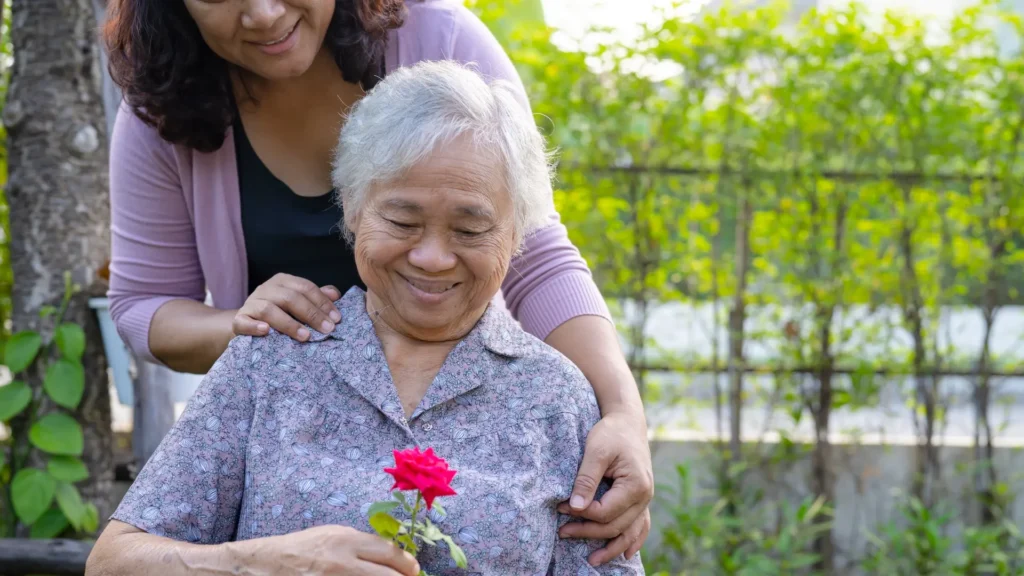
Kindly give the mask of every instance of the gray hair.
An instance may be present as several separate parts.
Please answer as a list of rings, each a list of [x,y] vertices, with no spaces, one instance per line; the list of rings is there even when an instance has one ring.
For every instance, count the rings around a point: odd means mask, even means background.
[[[375,186],[397,181],[406,172],[438,148],[465,134],[471,134],[477,143],[496,153],[504,173],[504,181],[513,205],[514,230],[518,247],[525,236],[546,224],[553,207],[550,163],[544,140],[521,98],[518,87],[508,81],[498,80],[488,83],[470,69],[453,61],[423,62],[393,71],[351,108],[340,135],[332,172],[332,179],[345,214],[343,225],[346,237],[352,242],[352,225],[361,213],[367,193]]]

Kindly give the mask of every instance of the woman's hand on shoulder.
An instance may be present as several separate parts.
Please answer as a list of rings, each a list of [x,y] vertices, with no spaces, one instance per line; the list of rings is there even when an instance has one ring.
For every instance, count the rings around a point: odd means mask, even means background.
[[[561,528],[559,535],[564,538],[583,538],[609,540],[605,547],[593,553],[589,559],[592,565],[605,564],[621,554],[630,559],[641,548],[649,533],[651,524],[648,506],[654,495],[653,467],[643,419],[627,412],[617,412],[606,415],[594,425],[587,437],[584,455],[569,502],[561,504],[559,509],[561,513],[583,518],[585,522],[570,522]],[[613,481],[610,488],[598,501],[595,497],[602,478],[609,478]]]
[[[332,286],[319,287],[309,280],[285,274],[277,274],[255,290],[234,316],[232,326],[235,335],[266,336],[271,328],[298,341],[306,341],[311,336],[306,326],[311,326],[324,333],[332,332],[341,318],[333,303],[341,297],[339,290]]]
[[[376,535],[362,532],[349,527],[334,525],[324,525],[284,535],[239,542],[239,560],[272,574],[282,575],[379,576],[418,576],[420,568],[414,557],[396,545]]]

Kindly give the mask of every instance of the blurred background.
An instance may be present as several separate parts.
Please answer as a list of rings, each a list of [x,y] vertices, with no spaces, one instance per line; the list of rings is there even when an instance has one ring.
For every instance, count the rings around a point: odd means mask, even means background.
[[[539,126],[559,152],[555,202],[616,315],[624,347],[647,406],[657,485],[653,531],[642,553],[649,573],[671,575],[1024,575],[1024,451],[1024,55],[1024,0],[979,3],[954,0],[875,0],[854,5],[840,0],[735,3],[650,0],[470,0],[468,4],[496,34],[522,74]],[[131,460],[134,400],[125,400],[130,386],[96,392],[90,408],[75,408],[87,440],[82,460],[110,467]],[[61,503],[46,530],[15,530],[10,473],[0,469],[4,535],[88,538],[89,520],[123,489],[124,475],[80,481],[84,511]],[[0,293],[8,343],[19,313],[10,262],[31,261],[32,242],[9,232],[5,203]],[[6,73],[20,62],[6,2],[1,63]],[[70,244],[83,241],[65,230],[51,235]],[[5,125],[18,115],[5,108]]]

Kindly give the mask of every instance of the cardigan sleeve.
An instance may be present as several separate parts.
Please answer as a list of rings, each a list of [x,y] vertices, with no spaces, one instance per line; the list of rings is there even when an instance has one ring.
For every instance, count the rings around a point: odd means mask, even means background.
[[[111,317],[122,339],[137,357],[160,364],[152,354],[149,345],[149,327],[154,314],[166,302],[177,299],[205,300],[205,282],[197,250],[195,230],[179,177],[181,169],[170,145],[161,139],[155,130],[144,123],[128,107],[122,106],[118,112],[112,133],[110,155],[111,253],[109,298]]]
[[[510,270],[502,286],[503,296],[511,312],[527,332],[543,340],[557,327],[576,316],[595,315],[611,320],[609,309],[596,285],[586,262],[570,240],[568,234],[557,213],[552,209],[549,224],[529,236],[520,255],[513,260]],[[452,59],[475,66],[484,77],[510,81],[520,88],[523,103],[529,110],[529,104],[522,81],[510,59],[494,36],[477,16],[462,6],[453,8],[453,24],[450,54]]]

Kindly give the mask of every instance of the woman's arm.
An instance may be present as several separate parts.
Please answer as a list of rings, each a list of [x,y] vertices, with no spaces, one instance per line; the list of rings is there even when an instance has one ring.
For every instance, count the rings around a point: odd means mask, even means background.
[[[96,543],[86,565],[86,576],[212,576],[229,575],[274,576],[325,575],[414,576],[419,573],[419,565],[413,557],[395,545],[375,535],[358,532],[352,528],[333,525],[317,527],[286,535],[210,545],[193,544],[149,534],[130,525],[114,520],[106,528]]]
[[[186,331],[195,331],[191,326],[206,327],[214,311],[202,305],[205,295],[205,282],[196,247],[195,232],[179,178],[179,168],[171,148],[124,104],[118,111],[111,139],[110,162],[111,242],[110,288],[108,292],[111,316],[125,344],[139,357],[151,362],[161,362],[151,349],[151,330],[154,317],[170,302],[175,302],[175,314],[162,317],[174,319],[170,330],[158,330],[154,343],[161,356],[167,356],[171,367],[177,369],[185,368],[175,361],[192,353],[202,354],[210,345],[210,337],[185,345],[179,340],[169,354],[161,338],[176,327]],[[227,344],[225,340],[217,351],[218,356]]]

